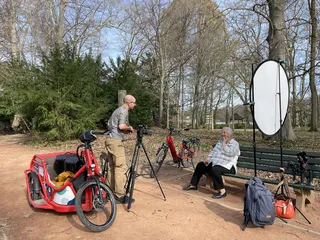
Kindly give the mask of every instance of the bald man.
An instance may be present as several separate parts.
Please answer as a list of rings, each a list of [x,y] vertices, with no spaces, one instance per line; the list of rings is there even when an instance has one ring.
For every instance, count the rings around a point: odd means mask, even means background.
[[[130,95],[126,95],[124,99],[124,104],[115,110],[111,116],[108,122],[108,127],[109,133],[106,142],[106,146],[108,151],[108,155],[110,168],[110,174],[108,174],[108,179],[110,183],[111,187],[114,192],[116,196],[117,203],[123,204],[128,203],[128,198],[125,194],[126,190],[125,188],[127,167],[126,163],[125,150],[122,140],[124,139],[124,134],[133,131],[133,127],[129,125],[128,117],[129,115],[129,110],[133,109],[136,105],[136,100],[134,96]],[[135,202],[133,198],[131,202]]]

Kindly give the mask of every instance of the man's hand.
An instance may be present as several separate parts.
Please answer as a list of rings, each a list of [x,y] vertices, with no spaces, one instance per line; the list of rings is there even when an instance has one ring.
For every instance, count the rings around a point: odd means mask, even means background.
[[[132,134],[134,130],[132,126],[128,126],[128,130],[125,131],[126,134]]]

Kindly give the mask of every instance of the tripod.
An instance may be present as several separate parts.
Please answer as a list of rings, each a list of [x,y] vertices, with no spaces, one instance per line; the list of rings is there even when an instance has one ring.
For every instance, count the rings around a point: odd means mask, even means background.
[[[287,181],[284,176],[284,168],[280,168],[280,180],[281,180],[279,184],[277,185],[273,191],[274,192],[275,190],[275,199],[279,196],[278,191],[281,190],[281,195],[282,195],[286,197],[284,198],[291,199],[293,202],[294,209],[298,211],[310,225],[311,223],[306,217],[296,206],[296,204],[294,200],[296,200],[291,198],[290,195]],[[277,216],[279,218],[283,221],[287,223],[286,221],[281,218]]]
[[[137,176],[136,170],[138,165],[140,154],[140,149],[142,148],[148,161],[152,171],[154,175],[165,201],[167,199],[166,198],[161,186],[155,173],[152,165],[143,143],[142,141],[144,133],[146,135],[151,135],[149,130],[147,130],[145,126],[141,125],[139,125],[137,132],[137,139],[134,151],[130,168],[128,170],[128,174],[129,176],[126,188],[126,195],[130,194],[129,195],[128,203],[127,207],[127,211],[130,211],[131,206],[134,187],[135,181],[135,179]]]

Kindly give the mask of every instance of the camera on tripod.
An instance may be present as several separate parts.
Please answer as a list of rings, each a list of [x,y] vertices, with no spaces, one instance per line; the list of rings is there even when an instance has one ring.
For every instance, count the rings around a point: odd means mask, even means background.
[[[294,181],[296,176],[296,175],[300,175],[301,180],[300,178],[301,183],[305,183],[304,182],[305,177],[307,179],[307,183],[309,183],[310,179],[310,177],[307,173],[306,168],[309,162],[309,158],[306,153],[307,152],[302,151],[297,154],[298,159],[297,163],[295,163],[291,161],[288,162],[287,166],[290,167],[294,174]]]
[[[153,171],[154,171],[150,161],[149,157],[142,141],[143,135],[152,135],[152,130],[148,129],[149,128],[145,125],[139,125],[137,128],[137,139],[134,151],[133,150],[133,155],[131,163],[131,165],[128,170],[126,174],[128,174],[127,182],[125,186],[126,190],[126,195],[129,197],[127,209],[128,212],[131,207],[132,199],[134,189],[135,179],[138,175],[136,172],[137,172],[138,162],[139,162],[140,150],[142,148],[145,155],[152,170]],[[165,201],[165,196],[160,184],[157,178],[156,179],[163,196]]]
[[[300,152],[297,154],[299,165],[300,163],[300,168],[303,169],[305,169],[308,164],[309,160],[307,156],[306,152],[302,151],[304,152]]]
[[[152,130],[148,129],[147,125],[139,125],[137,131],[138,138],[139,136],[140,138],[144,135],[146,135],[151,136],[152,134]]]

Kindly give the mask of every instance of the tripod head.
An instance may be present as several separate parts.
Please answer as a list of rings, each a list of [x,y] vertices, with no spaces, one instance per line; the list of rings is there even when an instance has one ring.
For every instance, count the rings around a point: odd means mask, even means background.
[[[145,135],[151,136],[152,134],[152,130],[148,129],[147,125],[139,125],[137,131],[137,140],[141,142],[144,134]]]

